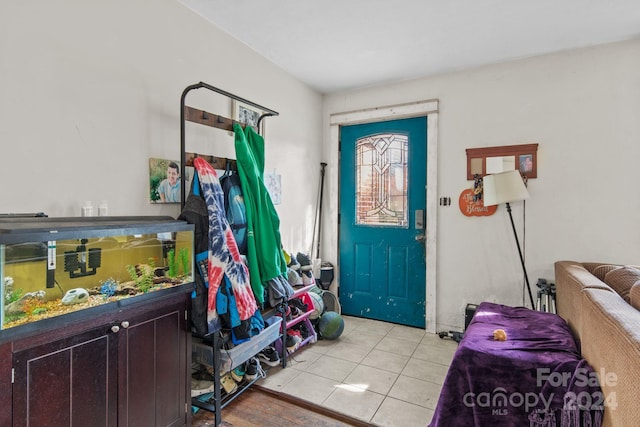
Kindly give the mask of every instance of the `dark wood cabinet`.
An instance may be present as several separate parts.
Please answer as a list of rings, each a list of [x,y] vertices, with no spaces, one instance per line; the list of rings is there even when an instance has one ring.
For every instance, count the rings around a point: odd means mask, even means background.
[[[0,404],[12,407],[12,423],[3,425],[23,426],[160,427],[186,426],[190,424],[189,364],[190,359],[189,294],[183,292],[176,295],[154,299],[92,317],[46,333],[17,339],[9,344],[0,344],[0,356],[11,355],[12,399],[0,397]],[[9,367],[4,362],[0,367],[0,371],[8,372]],[[1,421],[10,420],[5,413]]]
[[[99,427],[117,426],[117,408],[114,404],[117,400],[117,345],[118,337],[105,326],[73,336],[13,353],[13,426],[68,426],[83,425]]]
[[[123,342],[120,348],[120,368],[119,372],[120,394],[123,398],[119,399],[119,426],[136,427],[154,426],[170,427],[186,425],[186,418],[190,413],[190,392],[187,396],[187,380],[190,376],[188,361],[190,357],[190,344],[186,345],[191,332],[187,327],[186,305],[182,302],[156,310],[146,315],[131,318],[129,326],[120,332]]]

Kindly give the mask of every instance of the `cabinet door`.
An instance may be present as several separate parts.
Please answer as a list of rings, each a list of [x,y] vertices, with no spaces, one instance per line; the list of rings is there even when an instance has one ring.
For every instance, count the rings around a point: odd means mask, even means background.
[[[120,426],[137,427],[162,427],[186,425],[188,416],[187,381],[189,375],[187,363],[189,333],[186,317],[186,303],[183,298],[181,302],[168,305],[143,315],[129,318],[125,315],[123,320],[129,323],[126,328],[120,332],[124,340],[120,350],[122,362],[120,373],[120,391],[122,398],[119,405],[120,417]]]
[[[72,426],[113,427],[117,426],[117,374],[118,336],[111,331],[109,326],[100,328],[17,352],[13,354],[14,379],[13,392],[13,426]]]
[[[12,377],[13,359],[12,353],[13,349],[11,342],[7,342],[0,344],[0,409],[0,426],[12,426],[12,410],[7,410],[7,408],[12,408],[13,385],[11,378]]]

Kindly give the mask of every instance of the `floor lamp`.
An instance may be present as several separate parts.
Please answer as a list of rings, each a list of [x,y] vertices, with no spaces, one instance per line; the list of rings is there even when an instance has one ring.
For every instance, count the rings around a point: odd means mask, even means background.
[[[483,179],[483,196],[484,206],[491,206],[506,203],[506,207],[511,223],[524,275],[532,309],[535,308],[533,297],[523,255],[520,245],[514,222],[510,205],[510,202],[524,200],[529,198],[529,194],[519,171],[514,170],[505,172],[487,175]]]

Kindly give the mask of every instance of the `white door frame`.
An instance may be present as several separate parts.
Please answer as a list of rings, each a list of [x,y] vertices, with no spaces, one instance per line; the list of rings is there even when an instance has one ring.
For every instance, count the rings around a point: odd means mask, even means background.
[[[430,333],[436,333],[437,245],[437,208],[438,204],[437,189],[437,159],[439,100],[425,100],[411,103],[330,114],[330,147],[339,147],[340,126],[380,121],[391,120],[423,116],[427,116],[427,146],[426,231],[426,303],[425,312],[426,331]],[[337,190],[328,192],[330,198],[328,209],[336,214],[324,216],[329,224],[325,229],[337,231],[321,237],[329,251],[335,259],[339,260],[337,212],[339,214],[339,195]],[[333,171],[329,176],[329,188],[338,189],[339,153],[328,153],[334,161],[328,164]],[[339,281],[339,270],[334,276]],[[333,285],[339,286],[339,283]]]

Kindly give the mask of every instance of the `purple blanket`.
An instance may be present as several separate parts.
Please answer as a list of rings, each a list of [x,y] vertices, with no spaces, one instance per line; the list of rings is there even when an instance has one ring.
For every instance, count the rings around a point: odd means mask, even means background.
[[[595,372],[580,355],[570,330],[563,319],[554,314],[484,302],[480,304],[455,353],[443,385],[439,399],[430,427],[497,427],[501,426],[510,427],[600,427],[604,402]],[[504,329],[507,334],[507,341],[494,341],[493,334],[494,329]]]

